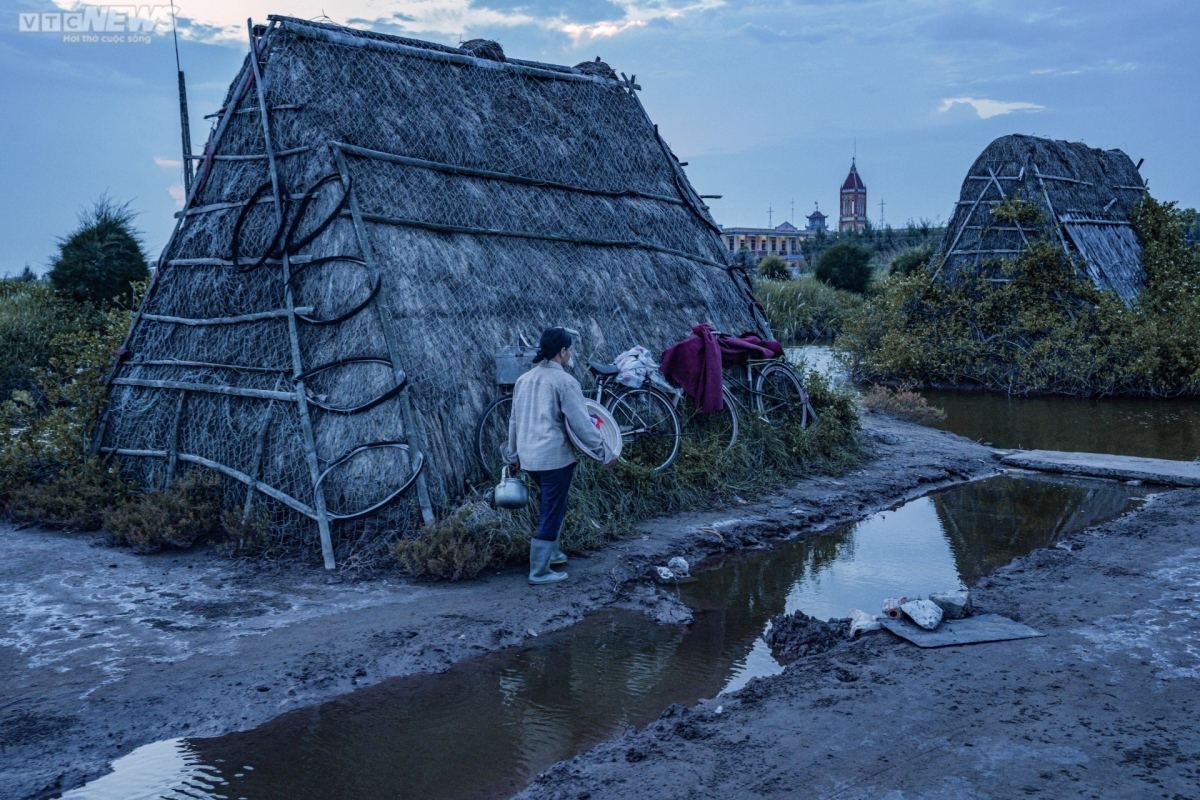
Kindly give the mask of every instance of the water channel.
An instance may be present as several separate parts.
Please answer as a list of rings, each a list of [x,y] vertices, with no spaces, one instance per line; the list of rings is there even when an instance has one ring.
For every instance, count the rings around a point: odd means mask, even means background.
[[[931,404],[945,410],[947,417],[935,426],[999,448],[1094,452],[1189,461],[1200,458],[1200,401],[1193,399],[1121,398],[1079,398],[1063,396],[1014,397],[990,392],[925,390],[920,393]],[[840,383],[848,383],[845,371],[827,345],[816,344],[788,349],[789,360],[830,376]]]
[[[875,611],[886,596],[922,594],[972,583],[1017,556],[1129,509],[1145,495],[1140,486],[1010,473],[937,492],[810,539],[783,543],[771,549],[743,552],[704,565],[697,581],[679,588],[696,617],[691,626],[664,626],[631,612],[598,611],[570,628],[529,640],[518,647],[461,662],[442,674],[399,677],[310,708],[292,711],[253,730],[209,739],[175,739],[145,746],[114,762],[114,772],[63,796],[72,800],[136,800],[140,798],[246,798],[250,800],[298,800],[504,797],[519,791],[535,774],[632,726],[647,724],[672,703],[691,704],[738,688],[754,677],[782,671],[761,639],[771,616],[796,609],[821,618],[844,616],[852,606]]]

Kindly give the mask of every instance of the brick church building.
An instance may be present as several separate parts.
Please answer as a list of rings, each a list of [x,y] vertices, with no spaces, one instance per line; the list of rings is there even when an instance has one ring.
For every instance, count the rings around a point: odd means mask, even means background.
[[[867,190],[856,168],[855,162],[852,158],[852,164],[850,171],[841,188],[840,197],[840,211],[838,227],[839,232],[851,230],[861,232],[865,228],[868,221],[867,214]]]

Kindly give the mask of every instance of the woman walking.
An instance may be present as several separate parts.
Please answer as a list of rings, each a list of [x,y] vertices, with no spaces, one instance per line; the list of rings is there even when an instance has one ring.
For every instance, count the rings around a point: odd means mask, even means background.
[[[533,368],[524,373],[515,383],[507,443],[501,450],[511,476],[520,468],[529,473],[541,491],[541,512],[537,533],[531,541],[529,583],[537,586],[567,579],[568,573],[554,571],[550,566],[566,564],[567,559],[558,544],[567,510],[568,494],[576,462],[567,434],[567,426],[583,446],[601,456],[606,466],[612,466],[617,461],[588,414],[580,383],[565,370],[572,364],[572,337],[579,334],[556,326],[543,332]]]

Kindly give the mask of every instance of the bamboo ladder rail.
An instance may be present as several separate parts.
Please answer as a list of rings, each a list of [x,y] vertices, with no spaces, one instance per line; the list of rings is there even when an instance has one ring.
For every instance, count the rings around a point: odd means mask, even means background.
[[[142,319],[143,310],[152,298],[158,285],[157,272],[170,263],[166,258],[177,239],[187,212],[194,204],[207,179],[206,173],[203,180],[193,180],[182,210],[164,248],[154,277],[131,321],[130,328],[124,337],[105,381],[105,388],[107,393],[120,371],[123,359],[129,344]],[[107,402],[100,418],[90,450],[92,457],[100,454],[111,411]],[[210,154],[214,152],[222,139],[234,114],[232,108],[227,108],[222,115],[207,147]],[[231,93],[231,104],[235,105],[248,89],[248,84],[255,75],[246,64],[235,83],[239,88]]]
[[[261,481],[262,456],[268,427],[276,402],[298,402],[295,392],[280,392],[278,379],[275,390],[247,389],[228,385],[134,378],[111,377],[109,384],[180,391],[166,448],[159,450],[102,447],[103,428],[98,433],[93,452],[121,456],[163,459],[167,461],[165,489],[172,483],[178,461],[201,465],[248,485],[244,512],[248,520],[256,491],[272,498],[314,520],[318,519],[317,511],[312,507]],[[257,435],[253,471],[250,475],[202,456],[180,452],[179,441],[182,420],[188,395],[198,393],[271,400]],[[141,321],[195,326],[237,324],[287,317],[287,309],[218,318],[186,318],[146,313],[143,306],[135,317],[134,326]],[[117,362],[111,375],[118,375],[122,366],[188,366],[244,372],[271,372],[284,374],[295,370],[218,363],[169,360]],[[168,259],[164,266],[234,266],[233,262],[217,258]],[[238,100],[244,98],[254,73],[248,70],[236,96]],[[208,149],[211,155],[225,132],[220,122]],[[185,210],[194,200],[201,187],[197,183],[185,206]],[[185,213],[181,213],[171,240],[176,236]],[[308,263],[309,257],[292,258],[292,263]],[[311,307],[294,308],[296,313],[311,313]],[[164,259],[171,246],[170,240],[163,254]],[[269,260],[274,264],[281,264],[281,260]],[[260,202],[275,202],[273,197]],[[222,121],[230,119],[228,112]],[[243,204],[229,204],[237,208]],[[132,335],[132,327],[126,343]]]
[[[349,210],[362,255],[372,283],[379,287],[384,298],[371,301],[382,329],[394,379],[405,384],[398,396],[404,430],[404,438],[409,447],[408,454],[412,456],[411,463],[406,455],[407,466],[411,469],[413,464],[420,466],[423,461],[424,445],[412,405],[405,372],[399,358],[399,351],[387,286],[382,280],[367,233],[347,163],[341,148],[336,143],[329,145],[340,173],[344,191],[349,192]],[[416,476],[416,487],[423,520],[427,524],[433,523],[435,519],[424,470],[420,469]]]
[[[331,536],[330,525],[323,492],[319,484],[321,474],[304,382],[300,378],[305,372],[301,359],[289,257],[286,246],[281,256],[288,329],[292,361],[295,396],[306,456],[313,485],[313,507],[315,511],[325,568],[330,571],[336,568]],[[248,18],[247,25],[250,47],[250,61],[256,84],[265,149],[275,203],[276,224],[283,227],[283,192],[279,179],[271,133],[266,91],[259,60],[261,55],[252,20]]]

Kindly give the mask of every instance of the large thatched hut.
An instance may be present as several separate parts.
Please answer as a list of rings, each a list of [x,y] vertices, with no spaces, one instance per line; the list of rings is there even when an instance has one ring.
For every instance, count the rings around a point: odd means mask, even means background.
[[[1111,289],[1128,301],[1136,297],[1146,279],[1140,263],[1141,249],[1130,222],[1130,210],[1146,189],[1135,165],[1123,151],[1092,149],[1083,144],[1023,135],[1009,135],[994,140],[975,161],[963,183],[961,193],[938,252],[945,259],[938,276],[951,280],[962,271],[996,268],[997,260],[1014,257],[1031,238],[1049,236],[1080,261],[1087,275],[1100,290]],[[992,219],[992,207],[1015,196],[1036,204],[1041,213],[1037,223]]]
[[[556,323],[582,331],[581,351],[592,358],[610,358],[635,343],[662,349],[706,321],[728,330],[766,330],[744,271],[728,265],[718,230],[637,97],[637,85],[598,60],[570,68],[508,58],[495,42],[473,41],[454,47],[275,16],[251,32],[251,53],[229,89],[187,200],[111,380],[109,406],[97,447],[145,485],[158,486],[198,467],[223,476],[227,493],[251,515],[269,511],[276,536],[321,543],[329,566],[338,547],[350,548],[386,527],[429,516],[483,477],[471,458],[471,432],[482,409],[496,394],[493,354]]]

